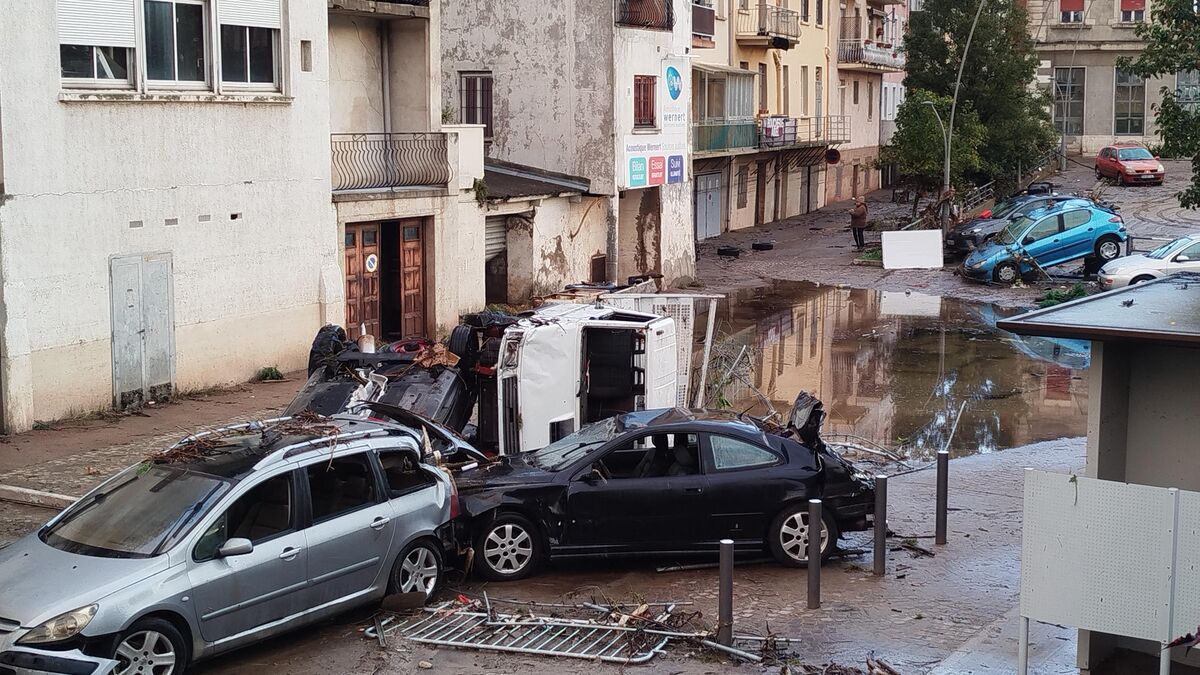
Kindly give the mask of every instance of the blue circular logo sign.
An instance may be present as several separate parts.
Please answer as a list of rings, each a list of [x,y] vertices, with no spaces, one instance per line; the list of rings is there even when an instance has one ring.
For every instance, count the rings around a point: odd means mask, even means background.
[[[666,79],[669,95],[672,100],[678,100],[682,92],[682,77],[678,69],[673,66],[668,66],[666,70]]]

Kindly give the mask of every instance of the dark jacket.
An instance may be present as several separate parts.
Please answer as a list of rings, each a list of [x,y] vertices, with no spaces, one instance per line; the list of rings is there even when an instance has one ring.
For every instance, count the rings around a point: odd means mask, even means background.
[[[868,211],[866,203],[856,205],[850,212],[851,216],[851,228],[865,229],[867,226],[867,215]]]

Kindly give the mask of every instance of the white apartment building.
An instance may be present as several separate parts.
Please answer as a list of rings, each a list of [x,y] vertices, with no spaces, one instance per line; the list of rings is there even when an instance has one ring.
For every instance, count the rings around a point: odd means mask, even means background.
[[[313,335],[320,324],[350,320],[382,334],[434,334],[462,311],[482,307],[481,280],[457,269],[460,257],[474,255],[483,217],[469,190],[482,171],[482,128],[441,128],[438,83],[436,9],[413,3],[365,2],[354,8],[306,0],[64,0],[36,3],[1,0],[0,5],[0,267],[0,405],[5,431],[29,429],[35,421],[161,398],[180,391],[247,380],[259,367],[302,368]],[[389,27],[401,40],[358,41],[346,28],[356,22]],[[369,237],[378,241],[376,253],[360,247]]]

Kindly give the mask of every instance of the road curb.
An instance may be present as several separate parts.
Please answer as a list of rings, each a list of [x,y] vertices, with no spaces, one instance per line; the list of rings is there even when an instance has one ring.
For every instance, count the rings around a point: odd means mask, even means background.
[[[70,496],[9,485],[0,485],[0,501],[10,502],[53,509],[62,509],[75,502],[77,498]]]

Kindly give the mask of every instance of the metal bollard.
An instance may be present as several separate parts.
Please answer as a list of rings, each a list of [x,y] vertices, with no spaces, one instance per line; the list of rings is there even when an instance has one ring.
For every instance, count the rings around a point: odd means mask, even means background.
[[[874,575],[881,576],[886,575],[887,499],[887,475],[878,475],[875,479],[874,545]]]
[[[936,501],[936,515],[935,544],[944,545],[947,541],[948,480],[949,450],[942,450],[937,453]]]
[[[819,609],[821,604],[820,597],[821,543],[822,509],[822,501],[818,499],[810,499],[808,510],[808,552],[807,559],[808,581],[808,609]]]
[[[718,624],[717,639],[718,643],[725,646],[732,646],[733,622],[733,574],[734,542],[729,539],[722,539],[720,543],[719,572]]]

